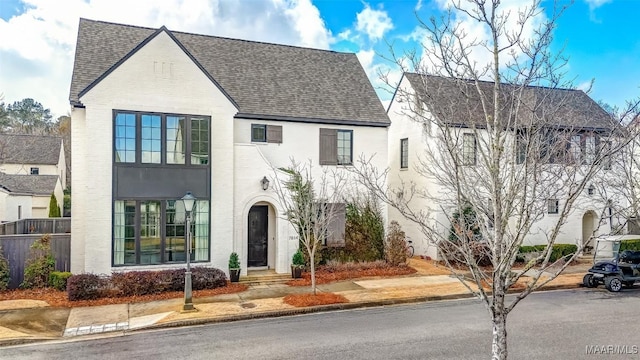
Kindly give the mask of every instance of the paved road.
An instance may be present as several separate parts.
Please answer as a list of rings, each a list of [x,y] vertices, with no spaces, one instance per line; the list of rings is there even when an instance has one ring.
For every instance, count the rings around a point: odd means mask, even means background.
[[[150,331],[109,338],[41,344],[0,349],[0,359],[270,359],[489,359],[491,330],[487,312],[477,300],[462,300],[324,313],[273,319],[265,319],[156,331]],[[580,359],[619,358],[639,359],[640,341],[640,288],[614,294],[601,290],[584,290],[558,291],[533,294],[518,306],[509,319],[510,359]],[[587,355],[587,346],[593,351],[619,351],[635,354],[617,355]]]

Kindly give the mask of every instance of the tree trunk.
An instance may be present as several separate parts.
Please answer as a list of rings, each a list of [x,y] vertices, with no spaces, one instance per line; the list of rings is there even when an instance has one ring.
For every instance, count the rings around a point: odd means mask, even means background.
[[[498,299],[494,299],[494,302],[492,316],[493,331],[492,338],[492,360],[506,360],[508,355],[507,342],[507,332],[506,325],[507,315],[504,308],[504,293],[499,295],[494,295]]]
[[[314,247],[310,253],[310,259],[311,279],[311,285],[313,294],[316,295],[316,288],[315,269],[315,249]]]

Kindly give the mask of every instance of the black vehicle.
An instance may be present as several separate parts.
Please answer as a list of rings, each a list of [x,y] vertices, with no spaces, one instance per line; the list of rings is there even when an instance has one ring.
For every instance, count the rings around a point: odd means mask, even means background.
[[[627,250],[620,252],[621,239],[599,239],[594,254],[594,264],[588,272],[583,278],[583,285],[586,287],[596,287],[600,284],[604,284],[607,289],[612,292],[617,292],[621,290],[623,285],[629,287],[633,286],[636,281],[640,281],[640,251]],[[601,257],[603,253],[610,256],[606,260]]]

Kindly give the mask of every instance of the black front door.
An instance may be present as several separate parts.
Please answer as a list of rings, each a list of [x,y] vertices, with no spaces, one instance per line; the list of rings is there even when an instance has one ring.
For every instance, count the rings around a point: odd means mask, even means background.
[[[267,266],[268,242],[268,206],[252,206],[249,212],[248,219],[248,256],[247,263],[248,267],[258,267]]]

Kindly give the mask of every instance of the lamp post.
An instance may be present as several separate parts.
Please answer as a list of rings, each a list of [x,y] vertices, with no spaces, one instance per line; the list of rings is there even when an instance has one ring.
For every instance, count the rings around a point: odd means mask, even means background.
[[[181,199],[185,208],[186,218],[185,238],[186,248],[186,266],[185,279],[184,300],[183,311],[191,311],[195,309],[192,300],[192,277],[190,265],[191,243],[191,215],[196,199],[191,192],[187,192]]]

